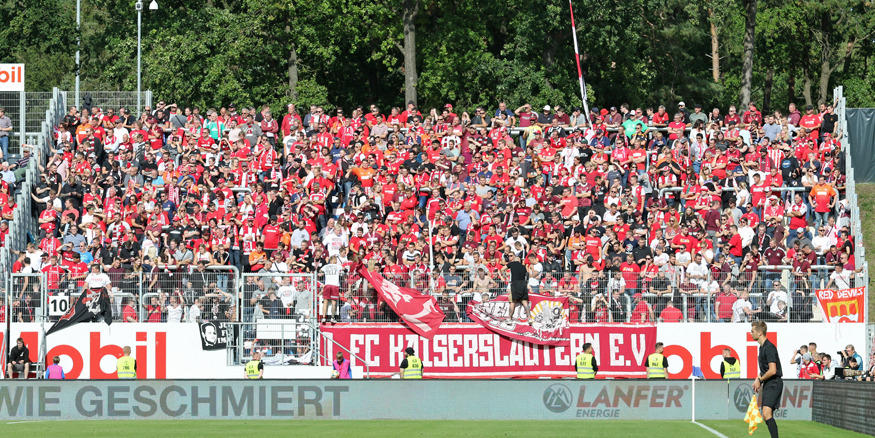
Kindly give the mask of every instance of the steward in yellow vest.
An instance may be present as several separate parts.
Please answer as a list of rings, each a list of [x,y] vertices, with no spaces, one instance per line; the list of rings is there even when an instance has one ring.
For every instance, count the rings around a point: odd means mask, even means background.
[[[130,356],[131,352],[131,348],[128,345],[123,348],[123,356],[117,359],[117,379],[137,379],[136,368],[136,360]]]
[[[576,364],[575,366],[578,379],[594,379],[598,369],[596,358],[594,357],[591,343],[585,343],[583,346],[583,351],[576,358]]]
[[[253,353],[252,358],[245,366],[244,370],[245,372],[245,378],[250,379],[263,379],[263,364],[260,359],[261,359],[261,353],[257,351]]]
[[[412,347],[406,347],[404,354],[405,358],[400,365],[402,379],[422,379],[423,365],[420,359],[414,355],[415,351]]]
[[[721,364],[720,373],[722,378],[727,379],[741,379],[741,368],[740,361],[736,358],[732,357],[730,349],[724,349],[723,354],[723,361]]]
[[[655,344],[655,352],[648,356],[646,365],[647,377],[649,379],[665,379],[669,376],[667,370],[668,364],[664,355],[662,354],[664,349],[662,341]]]

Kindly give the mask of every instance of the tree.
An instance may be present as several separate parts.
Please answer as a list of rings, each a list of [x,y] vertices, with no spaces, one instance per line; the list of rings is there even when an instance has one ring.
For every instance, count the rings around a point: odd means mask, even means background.
[[[751,92],[753,71],[754,55],[754,43],[756,28],[757,0],[743,0],[745,15],[745,29],[743,43],[744,50],[743,59],[741,89],[740,95],[742,107],[746,107],[751,100]]]
[[[405,102],[417,102],[417,84],[418,78],[416,60],[416,20],[419,12],[420,0],[403,0],[403,13],[402,18],[404,31],[404,43],[403,52],[404,56]]]
[[[869,1],[825,0],[812,3],[819,18],[819,26],[813,27],[812,32],[816,46],[820,53],[820,66],[818,96],[818,103],[823,103],[831,100],[832,92],[830,88],[830,80],[833,73],[848,63],[853,55],[859,48],[862,41],[869,40],[875,33],[875,15],[873,7]]]

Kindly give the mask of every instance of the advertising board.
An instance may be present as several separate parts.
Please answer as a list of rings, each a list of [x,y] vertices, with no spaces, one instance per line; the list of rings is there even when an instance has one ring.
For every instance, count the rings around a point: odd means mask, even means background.
[[[0,92],[20,91],[24,91],[25,83],[25,64],[0,64]]]
[[[108,326],[102,323],[76,325],[48,336],[46,344],[48,358],[59,356],[68,379],[102,379],[115,378],[116,359],[121,356],[123,346],[130,346],[137,365],[138,379],[182,379],[195,378],[236,379],[243,375],[243,365],[228,365],[227,350],[203,350],[198,324],[176,324],[118,323]],[[265,377],[288,378],[314,378],[329,377],[330,368],[305,366],[277,366],[267,368]],[[42,337],[40,326],[36,323],[12,324],[12,340],[22,337],[29,350],[31,362],[38,362],[39,347]]]
[[[669,362],[669,374],[671,378],[690,378],[693,366],[700,366],[706,379],[719,379],[720,365],[724,348],[729,348],[732,355],[741,361],[741,377],[752,379],[757,377],[757,365],[758,345],[750,336],[750,324],[703,324],[659,324],[657,330],[657,340],[665,344],[665,354]],[[767,336],[777,346],[785,378],[794,378],[796,370],[790,363],[794,351],[802,345],[807,345],[811,342],[816,342],[819,352],[826,352],[834,355],[836,351],[842,349],[848,344],[863,346],[866,340],[866,326],[862,324],[818,323],[769,323]]]
[[[718,413],[707,418],[741,421],[744,414],[733,408],[727,409],[726,383],[714,381],[694,382],[688,381],[604,380],[593,381],[561,380],[421,380],[411,381],[383,379],[370,381],[306,380],[211,381],[207,380],[121,381],[10,381],[0,388],[0,420],[141,419],[268,419],[291,418],[326,419],[503,420],[568,420],[572,419],[673,420],[691,420],[693,398],[698,409]],[[799,406],[787,405],[785,419],[811,420],[812,382],[794,382],[796,397],[803,392],[807,394]],[[738,385],[750,386],[751,381],[739,381]],[[403,400],[419,400],[408,403]]]

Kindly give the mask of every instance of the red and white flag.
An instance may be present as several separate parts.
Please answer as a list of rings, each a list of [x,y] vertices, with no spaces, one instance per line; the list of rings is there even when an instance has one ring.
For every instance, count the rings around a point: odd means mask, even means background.
[[[356,271],[374,287],[378,294],[380,299],[386,302],[399,317],[407,324],[409,328],[421,336],[432,339],[445,317],[443,312],[438,308],[435,297],[423,295],[414,289],[398,286],[382,277],[378,272],[371,272],[363,265],[359,265]]]
[[[511,338],[536,344],[545,345],[564,346],[569,344],[570,340],[569,305],[567,297],[556,298],[540,295],[530,294],[529,299],[531,306],[532,322],[520,322],[516,317],[522,315],[521,305],[514,310],[516,314],[509,317],[509,306],[508,295],[501,295],[490,301],[479,303],[469,302],[467,309],[468,317],[494,332]]]
[[[865,321],[865,301],[866,287],[857,287],[857,288],[834,290],[824,289],[815,291],[818,299],[820,308],[825,322],[852,323]]]

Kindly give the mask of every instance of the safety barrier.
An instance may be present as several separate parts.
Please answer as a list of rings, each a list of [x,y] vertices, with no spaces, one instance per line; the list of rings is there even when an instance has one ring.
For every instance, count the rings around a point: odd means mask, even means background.
[[[856,237],[854,247],[854,259],[862,268],[863,285],[870,286],[870,275],[866,258],[866,251],[862,239],[862,219],[860,213],[860,205],[856,189],[855,171],[851,151],[852,146],[849,141],[847,118],[846,117],[847,102],[843,94],[843,86],[834,88],[834,96],[835,112],[838,117],[839,138],[844,156],[846,181],[845,196],[848,202],[848,207],[850,215],[846,224],[840,221],[839,225],[849,225],[851,235]],[[869,294],[865,293],[865,308],[868,316],[869,302]],[[875,353],[874,349],[869,353]]]

